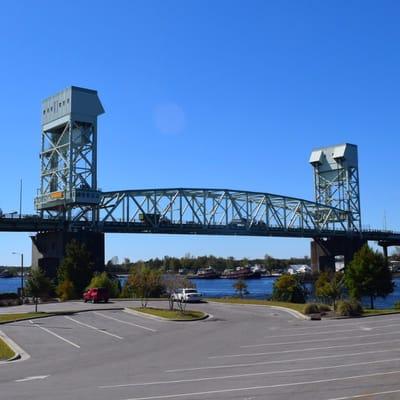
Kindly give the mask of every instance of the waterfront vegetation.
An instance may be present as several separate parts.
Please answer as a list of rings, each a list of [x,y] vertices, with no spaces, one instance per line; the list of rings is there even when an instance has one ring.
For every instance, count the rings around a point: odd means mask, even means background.
[[[171,320],[184,320],[186,321],[191,320],[195,320],[203,318],[206,314],[200,311],[188,310],[183,311],[163,309],[150,307],[140,307],[138,308],[132,308],[133,310],[147,314]]]
[[[15,355],[11,348],[0,338],[0,360],[6,360],[14,356]]]

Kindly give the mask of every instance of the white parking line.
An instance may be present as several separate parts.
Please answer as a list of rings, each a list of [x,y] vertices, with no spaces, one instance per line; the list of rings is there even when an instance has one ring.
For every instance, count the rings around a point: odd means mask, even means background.
[[[45,379],[51,375],[43,375],[41,376],[32,376],[21,379],[15,380],[15,382],[25,382],[35,380],[41,380]]]
[[[200,392],[194,392],[174,394],[164,395],[159,395],[147,397],[138,397],[126,399],[124,400],[150,400],[157,399],[178,398],[203,395],[226,393],[249,391],[277,388],[285,387],[300,386],[332,382],[353,380],[358,379],[381,376],[400,374],[400,370],[381,373],[377,373],[361,375],[350,376],[338,378],[334,378],[310,381],[288,383],[269,385],[258,386],[216,390]]]
[[[122,340],[123,338],[119,336],[108,332],[100,329],[91,325],[81,322],[73,318],[67,316],[63,317],[74,322],[85,327],[92,329],[100,333],[106,334],[106,335],[114,337],[118,339]]]
[[[327,356],[321,356],[305,358],[300,358],[284,360],[280,360],[266,361],[251,363],[225,364],[213,366],[195,367],[189,368],[175,369],[165,370],[164,372],[168,373],[181,372],[188,372],[202,370],[224,369],[231,368],[239,368],[275,364],[280,364],[297,362],[302,361],[311,361],[325,359],[343,358],[357,356],[377,354],[400,351],[400,349],[389,349],[385,350],[380,350],[364,352],[340,354],[331,355]]]
[[[243,357],[248,357],[268,355],[277,354],[290,353],[311,351],[320,350],[326,350],[335,349],[356,347],[372,345],[378,345],[388,343],[392,344],[395,342],[400,342],[400,339],[385,341],[371,342],[366,342],[362,343],[352,344],[333,346],[318,347],[287,350],[283,350],[271,352],[254,353],[234,354],[230,355],[210,356],[207,358],[212,359],[226,358]]]
[[[80,348],[80,346],[65,338],[55,333],[50,330],[35,323],[31,320],[29,320],[30,323],[48,333],[71,345],[77,348]]]
[[[108,319],[112,320],[128,325],[133,326],[146,330],[154,332],[157,332],[157,330],[150,328],[137,324],[130,322],[118,319],[114,317],[109,316],[98,312],[94,312],[94,314],[101,316]]]
[[[372,396],[384,395],[389,394],[399,393],[400,391],[400,390],[392,390],[390,391],[379,392],[364,394],[356,395],[343,397],[337,398],[327,399],[330,400],[346,400],[364,398],[369,398]]]
[[[108,389],[125,387],[154,385],[171,384],[182,383],[197,382],[215,380],[222,380],[240,378],[262,376],[290,373],[304,372],[320,370],[325,370],[367,365],[388,363],[398,361],[400,361],[400,358],[396,358],[394,359],[380,360],[347,364],[338,365],[322,367],[304,368],[293,369],[285,370],[279,370],[264,372],[242,374],[222,376],[218,376],[199,378],[179,380],[163,381],[159,381],[139,383],[134,383],[114,385],[100,386],[98,388],[104,389]]]
[[[360,326],[354,329],[335,330],[333,331],[332,329],[325,331],[317,331],[305,333],[290,334],[276,335],[273,336],[269,335],[265,335],[264,338],[272,339],[273,338],[293,337],[302,336],[310,336],[328,334],[332,334],[352,332],[359,332],[360,330],[365,331],[377,330],[386,329],[386,328],[400,326],[400,324],[389,324],[387,325],[382,325],[374,327]]]
[[[355,322],[349,319],[347,323],[337,323],[337,320],[329,321],[328,320],[311,322],[310,321],[304,322],[307,326],[291,325],[290,328],[293,331],[308,331],[319,332],[319,329],[329,329],[338,327],[342,327],[353,328],[363,326],[367,324],[376,324],[381,325],[383,320],[386,324],[386,322],[391,322],[393,321],[400,322],[400,313],[398,318],[386,318],[385,316],[373,317],[362,318],[361,322]]]
[[[397,334],[397,332],[386,332],[384,333],[373,334],[354,336],[346,336],[330,338],[318,339],[313,339],[313,342],[323,342],[336,341],[352,339],[357,339],[373,337],[380,336],[385,336],[389,335],[393,336]],[[273,343],[264,343],[260,344],[244,345],[240,346],[240,348],[250,348],[270,346],[279,345],[286,345],[299,344],[310,343],[310,340],[304,340],[302,341],[279,342]]]

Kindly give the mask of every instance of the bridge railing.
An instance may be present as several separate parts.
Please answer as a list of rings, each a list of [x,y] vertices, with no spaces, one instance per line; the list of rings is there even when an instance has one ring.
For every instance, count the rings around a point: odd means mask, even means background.
[[[178,189],[139,190],[102,193],[99,209],[99,221],[111,223],[139,224],[153,228],[158,228],[169,225],[178,225],[183,228],[193,227],[197,229],[201,227],[205,229],[221,227],[238,228],[249,230],[266,229],[322,231],[353,231],[355,227],[351,225],[349,213],[339,209],[311,202],[306,200],[264,193],[236,191],[223,189]]]

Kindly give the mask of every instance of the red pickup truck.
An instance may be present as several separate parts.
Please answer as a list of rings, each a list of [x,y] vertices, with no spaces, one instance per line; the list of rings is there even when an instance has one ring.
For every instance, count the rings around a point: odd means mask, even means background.
[[[84,292],[83,295],[83,299],[85,303],[89,301],[93,303],[103,301],[107,303],[109,299],[109,293],[107,289],[105,288],[91,288]]]

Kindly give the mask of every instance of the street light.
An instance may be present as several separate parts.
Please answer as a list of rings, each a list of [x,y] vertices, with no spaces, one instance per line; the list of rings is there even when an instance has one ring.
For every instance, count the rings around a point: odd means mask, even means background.
[[[20,255],[21,259],[21,298],[23,301],[24,297],[24,257],[23,253],[16,252],[12,252],[12,254],[16,255]]]

